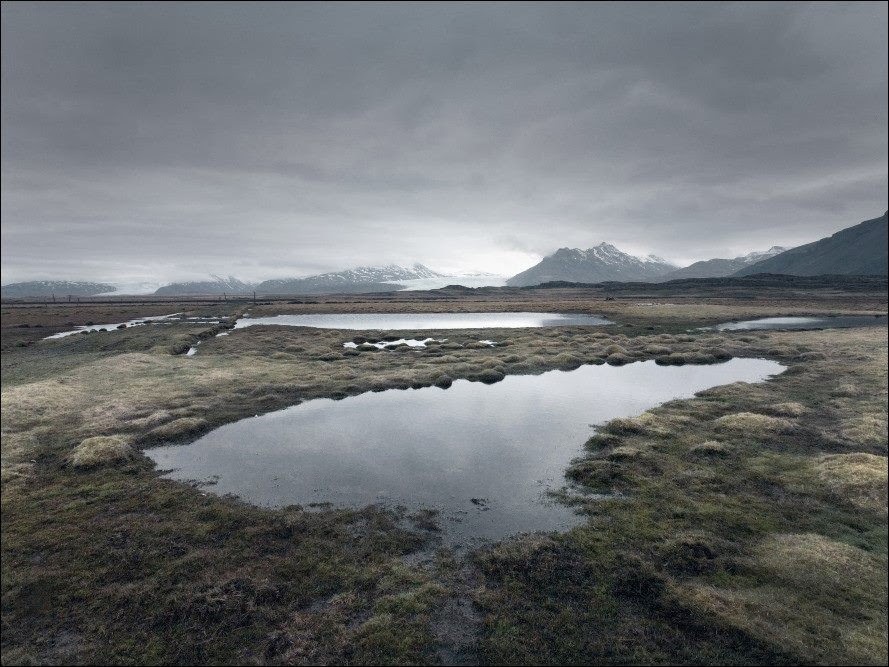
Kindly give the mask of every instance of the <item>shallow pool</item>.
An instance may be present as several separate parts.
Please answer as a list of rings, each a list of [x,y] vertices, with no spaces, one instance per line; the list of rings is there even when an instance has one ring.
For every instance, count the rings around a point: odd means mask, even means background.
[[[772,330],[805,329],[836,328],[847,328],[865,326],[885,326],[887,322],[887,316],[838,316],[834,317],[821,316],[817,317],[771,317],[742,321],[723,323],[708,329],[727,331],[732,330]]]
[[[379,313],[282,315],[263,317],[244,317],[237,320],[234,328],[240,328],[257,325],[275,325],[338,329],[375,330],[394,330],[510,328],[563,326],[598,326],[612,324],[609,320],[596,315],[523,312],[491,313],[483,312],[467,313],[399,313],[383,314]]]
[[[568,507],[548,499],[547,492],[565,486],[564,472],[572,459],[584,454],[583,444],[594,432],[592,426],[616,417],[636,415],[667,400],[692,396],[696,391],[736,381],[759,382],[784,370],[779,363],[757,359],[735,359],[718,365],[658,366],[653,360],[621,366],[584,366],[572,371],[551,371],[541,375],[509,376],[494,386],[458,380],[447,391],[434,387],[363,394],[337,401],[324,398],[220,427],[189,445],[157,447],[146,452],[169,479],[217,481],[207,489],[220,494],[232,493],[254,504],[273,506],[331,503],[337,507],[359,507],[374,503],[438,510],[445,543],[470,544],[528,531],[565,529],[580,520]]]

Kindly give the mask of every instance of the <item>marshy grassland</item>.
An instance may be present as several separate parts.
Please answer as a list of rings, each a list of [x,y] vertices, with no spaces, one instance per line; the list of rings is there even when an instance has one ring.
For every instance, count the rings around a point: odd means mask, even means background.
[[[710,332],[699,328],[727,320],[781,315],[886,314],[885,281],[875,289],[820,287],[750,290],[734,295],[625,291],[609,299],[600,289],[485,289],[211,304],[2,304],[2,663],[475,663],[510,664],[659,663],[886,664],[887,657],[887,328]],[[213,494],[205,486],[163,480],[139,450],[159,443],[188,442],[219,425],[319,397],[340,398],[365,392],[447,385],[458,379],[495,383],[506,375],[653,359],[662,364],[711,364],[734,357],[765,357],[787,365],[787,371],[766,383],[726,385],[600,427],[565,474],[584,492],[566,497],[587,520],[567,533],[520,536],[464,554],[438,548],[435,514],[385,507],[264,509]],[[531,311],[600,313],[615,322],[610,326],[403,332],[342,331],[258,325],[222,333],[247,311],[254,316],[286,313]],[[223,325],[158,324],[42,341],[74,325],[172,313],[226,316]],[[387,338],[447,339],[420,349],[345,349],[343,343]],[[200,339],[199,352],[190,358],[183,353]]]

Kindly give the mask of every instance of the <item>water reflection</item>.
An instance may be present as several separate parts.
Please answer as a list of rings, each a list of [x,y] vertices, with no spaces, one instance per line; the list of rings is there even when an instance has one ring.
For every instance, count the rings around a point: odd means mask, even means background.
[[[364,394],[340,400],[313,400],[297,406],[223,426],[187,446],[160,447],[146,452],[169,477],[182,480],[218,478],[212,492],[235,494],[252,503],[274,506],[330,502],[335,506],[363,506],[374,503],[439,509],[445,542],[453,544],[495,539],[526,531],[564,529],[579,520],[568,507],[548,500],[545,491],[563,487],[565,470],[571,460],[583,453],[582,445],[593,432],[591,424],[640,413],[670,399],[688,397],[705,388],[737,381],[759,382],[784,369],[779,363],[756,359],[734,359],[720,365],[658,366],[652,360],[621,366],[585,366],[572,371],[552,371],[536,376],[509,376],[493,386],[459,380],[449,389],[428,388]]]
[[[838,316],[836,317],[772,317],[750,320],[724,323],[708,328],[721,331],[738,330],[759,330],[843,328],[866,326],[885,326],[887,322],[887,316]]]
[[[596,315],[520,312],[495,313],[483,312],[468,313],[394,313],[390,314],[372,313],[281,315],[264,317],[245,317],[237,320],[235,328],[257,325],[278,325],[336,329],[381,330],[465,329],[541,327],[582,325],[597,326],[612,324],[609,320]]]

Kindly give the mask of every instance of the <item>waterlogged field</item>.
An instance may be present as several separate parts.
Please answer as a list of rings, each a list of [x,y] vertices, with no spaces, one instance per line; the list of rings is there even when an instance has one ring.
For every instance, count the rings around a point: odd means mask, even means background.
[[[3,306],[2,405],[2,662],[542,663],[886,663],[887,553],[887,347],[885,326],[796,331],[700,331],[718,323],[770,317],[886,315],[885,285],[876,291],[827,289],[748,291],[736,299],[705,294],[627,294],[607,302],[600,291],[579,289],[451,291],[242,304],[130,304]],[[577,459],[559,464],[577,492],[561,497],[577,523],[567,530],[497,538],[468,552],[454,551],[443,538],[445,516],[398,504],[265,508],[214,493],[211,487],[164,479],[142,450],[198,441],[218,428],[286,408],[296,411],[333,398],[340,405],[428,391],[495,390],[514,380],[545,382],[549,371],[630,371],[646,362],[664,370],[693,371],[741,357],[767,359],[788,369],[765,382],[730,382],[647,410],[590,428],[597,420],[595,397],[576,437]],[[237,318],[336,313],[488,312],[599,313],[612,325],[351,331],[266,325],[232,329]],[[43,340],[91,322],[124,322],[181,311],[179,320]],[[517,422],[533,420],[534,401],[511,406]],[[329,443],[336,421],[327,423],[316,440]],[[363,344],[423,340],[424,346]],[[492,456],[488,470],[507,472]]]

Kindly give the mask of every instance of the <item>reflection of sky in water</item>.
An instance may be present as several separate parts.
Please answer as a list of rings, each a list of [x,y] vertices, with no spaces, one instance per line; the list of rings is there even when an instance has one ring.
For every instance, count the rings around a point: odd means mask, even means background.
[[[620,416],[633,416],[670,399],[688,397],[705,388],[737,381],[760,381],[784,368],[772,360],[735,359],[719,365],[657,366],[652,360],[623,366],[585,366],[572,371],[553,371],[537,376],[509,376],[494,386],[460,380],[447,390],[435,388],[367,393],[338,401],[322,399],[223,426],[189,445],[156,448],[146,452],[162,470],[176,469],[167,476],[182,480],[220,477],[212,492],[231,493],[256,504],[277,506],[329,501],[336,506],[362,506],[379,502],[440,509],[445,540],[451,543],[500,538],[520,532],[566,528],[579,520],[569,508],[544,499],[545,490],[561,488],[569,461],[583,453],[582,445],[593,432],[590,426]]]
[[[444,342],[441,340],[437,340],[430,337],[422,340],[414,339],[400,339],[393,341],[365,342],[360,344],[353,342],[347,342],[342,345],[346,348],[357,349],[359,346],[364,347],[375,347],[378,349],[383,349],[389,347],[395,347],[403,345],[420,348],[425,347],[428,342]]]
[[[158,316],[151,316],[133,319],[126,322],[105,324],[98,324],[79,326],[73,330],[57,333],[47,337],[44,339],[58,339],[81,333],[85,331],[91,332],[102,331],[113,331],[123,324],[127,328],[137,326],[141,326],[149,322],[186,322],[190,324],[211,325],[219,324],[223,318],[220,316],[198,316],[183,318],[179,312],[174,314]]]
[[[873,326],[886,325],[887,316],[839,316],[837,317],[772,317],[720,324],[711,328],[718,330],[753,330],[786,329],[839,328],[844,328],[862,326]]]
[[[242,318],[236,321],[235,329],[255,325],[272,325],[301,326],[319,328],[371,330],[473,329],[486,328],[513,328],[581,325],[594,326],[610,324],[608,320],[599,316],[576,314],[537,313],[465,313],[335,314],[280,315],[275,316]]]
[[[87,331],[91,332],[105,330],[105,331],[114,330],[123,324],[127,327],[142,326],[145,322],[156,321],[161,321],[176,317],[179,314],[169,314],[171,315],[143,317],[120,323],[103,324],[83,326],[79,326],[74,330],[57,333],[45,338],[48,339],[55,339],[62,338]]]

